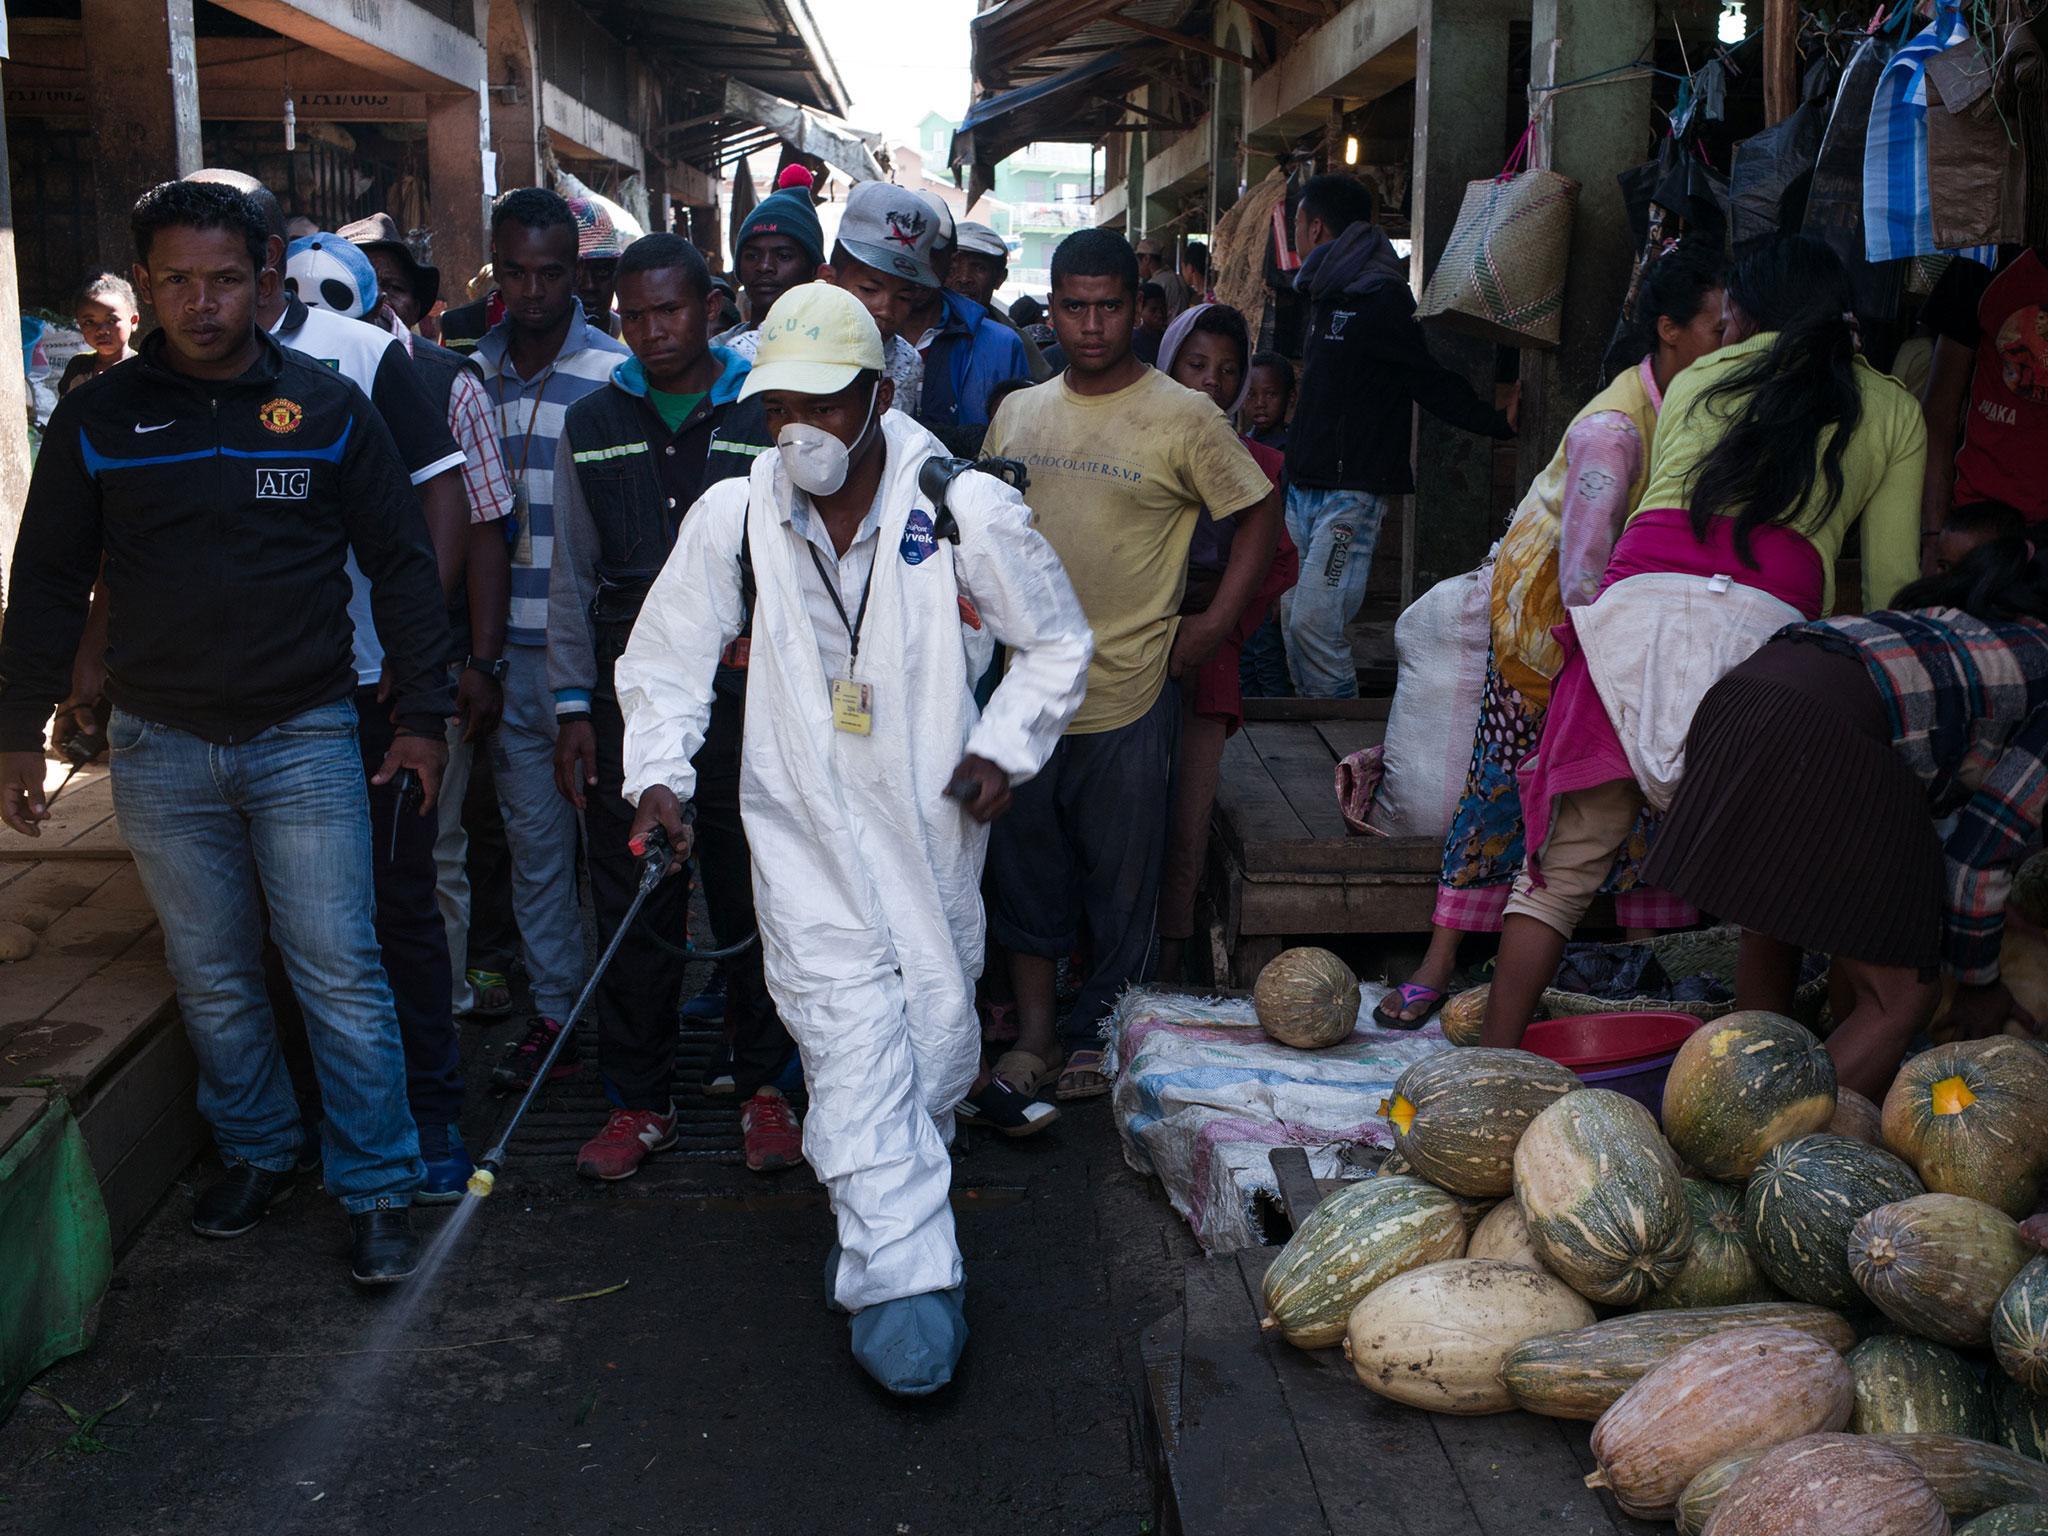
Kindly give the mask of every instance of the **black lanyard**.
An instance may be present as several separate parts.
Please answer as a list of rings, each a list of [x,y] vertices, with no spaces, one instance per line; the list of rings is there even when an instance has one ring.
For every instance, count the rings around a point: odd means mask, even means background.
[[[848,664],[849,677],[853,674],[857,660],[860,637],[871,592],[875,566],[872,560],[864,584],[858,609],[853,619],[849,621],[834,575],[825,564],[816,546],[807,540],[806,546],[831,601],[849,635],[850,645]]]

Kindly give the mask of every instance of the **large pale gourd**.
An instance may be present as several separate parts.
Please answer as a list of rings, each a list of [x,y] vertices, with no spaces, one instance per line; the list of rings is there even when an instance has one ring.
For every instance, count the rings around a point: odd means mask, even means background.
[[[1352,1183],[1321,1201],[1268,1267],[1261,1287],[1268,1315],[1262,1326],[1280,1331],[1289,1342],[1305,1349],[1327,1347],[1341,1340],[1351,1308],[1378,1285],[1406,1270],[1463,1254],[1468,1234],[1461,1208],[1452,1197],[1417,1177],[1383,1176]]]
[[[1989,1338],[1999,1366],[2022,1387],[2035,1394],[2048,1394],[2048,1255],[2031,1259],[2006,1287],[1994,1311]]]
[[[1537,1251],[1547,1268],[1590,1299],[1620,1305],[1637,1304],[1679,1272],[1694,1237],[1677,1163],[1648,1110],[1630,1098],[1610,1090],[1582,1089],[1558,1099],[1529,1122],[1513,1157],[1514,1188]]]
[[[1781,1289],[1797,1299],[1838,1308],[1861,1304],[1862,1297],[1849,1270],[1846,1245],[1856,1222],[1872,1209],[1925,1192],[1910,1168],[1885,1150],[1823,1132],[1773,1147],[1750,1180],[1744,1196],[1744,1226],[1766,1275]]]
[[[1854,1381],[1855,1403],[1848,1429],[1855,1433],[1943,1432],[1990,1440],[1992,1420],[1989,1396],[1970,1363],[1946,1346],[1907,1334],[1875,1335],[1851,1349],[1846,1357]]]
[[[2008,1449],[1955,1433],[1875,1433],[1861,1438],[1899,1450],[1914,1460],[1952,1519],[1967,1519],[2007,1504],[2048,1499],[2048,1468]]]
[[[1346,1040],[1356,1028],[1360,1002],[1359,980],[1339,956],[1319,947],[1300,947],[1284,951],[1263,967],[1252,989],[1254,1009],[1262,1029],[1272,1039],[1297,1048],[1323,1048]]]
[[[1841,1316],[1823,1308],[1791,1301],[1712,1308],[1645,1312],[1611,1318],[1574,1331],[1530,1340],[1510,1353],[1503,1365],[1503,1381],[1519,1408],[1550,1417],[1595,1420],[1644,1376],[1688,1345],[1713,1335],[1761,1327],[1779,1327],[1802,1333],[1841,1354],[1856,1344],[1856,1330]]]
[[[1461,1258],[1423,1266],[1390,1279],[1359,1302],[1349,1317],[1344,1352],[1362,1383],[1381,1396],[1430,1411],[1464,1415],[1506,1412],[1514,1405],[1499,1376],[1507,1352],[1527,1339],[1591,1324],[1594,1311],[1584,1299],[1551,1275],[1495,1260]]]
[[[1819,1432],[1777,1446],[1756,1457],[1721,1499],[1704,1528],[1705,1536],[1950,1536],[1950,1520],[1926,1477],[1907,1455],[1859,1436]]]
[[[1381,1108],[1393,1127],[1397,1149],[1417,1173],[1444,1189],[1463,1196],[1500,1197],[1513,1190],[1513,1153],[1529,1123],[1545,1108],[1582,1086],[1572,1070],[1528,1051],[1476,1048],[1438,1053],[1408,1067],[1397,1080],[1393,1095]]]
[[[2021,1237],[2017,1221],[1983,1202],[1958,1195],[1931,1193],[1881,1206],[1859,1218],[1851,1232],[1847,1255],[1856,1284],[1887,1316],[1921,1336],[1960,1347],[1982,1348],[1990,1342],[1992,1315],[2002,1294],[2036,1250]]]
[[[1694,1229],[1693,1245],[1676,1275],[1642,1304],[1649,1309],[1724,1306],[1777,1299],[1780,1294],[1761,1270],[1743,1225],[1740,1191],[1699,1179],[1685,1179],[1684,1190]]]
[[[1905,1062],[1885,1097],[1882,1113],[1884,1143],[1912,1165],[1928,1189],[1980,1199],[2019,1220],[2033,1213],[2048,1163],[2048,1051],[2033,1043],[2005,1037],[1942,1045]]]
[[[1509,1195],[1486,1214],[1472,1234],[1466,1252],[1468,1258],[1497,1260],[1548,1274],[1533,1246],[1519,1203]]]
[[[1818,1038],[1798,1022],[1767,1011],[1734,1012],[1699,1028],[1682,1045],[1666,1078],[1661,1115],[1663,1130],[1680,1159],[1707,1179],[1745,1180],[1769,1150],[1781,1142],[1827,1128],[1837,1109],[1837,1085],[1833,1062]]]
[[[1835,1350],[1791,1329],[1755,1328],[1714,1335],[1684,1347],[1630,1388],[1595,1424],[1590,1443],[1599,1468],[1586,1479],[1589,1486],[1609,1488],[1625,1512],[1644,1519],[1671,1519],[1683,1489],[1699,1472],[1725,1456],[1784,1443],[1815,1432],[1841,1429],[1849,1419],[1854,1397],[1849,1369]]]

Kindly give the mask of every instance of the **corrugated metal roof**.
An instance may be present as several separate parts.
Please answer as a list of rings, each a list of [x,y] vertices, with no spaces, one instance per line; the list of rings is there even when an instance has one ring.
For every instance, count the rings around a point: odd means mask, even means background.
[[[652,50],[655,65],[666,66],[713,89],[729,76],[795,102],[843,115],[849,102],[846,88],[805,0],[591,0],[591,7],[627,43]]]
[[[990,91],[1005,89],[1038,77],[1064,72],[1110,52],[1133,52],[1133,47],[1166,48],[1109,19],[1115,13],[1158,27],[1177,31],[1194,13],[1207,10],[1207,0],[1004,0],[1001,4],[979,13],[973,21],[973,71],[977,80]]]

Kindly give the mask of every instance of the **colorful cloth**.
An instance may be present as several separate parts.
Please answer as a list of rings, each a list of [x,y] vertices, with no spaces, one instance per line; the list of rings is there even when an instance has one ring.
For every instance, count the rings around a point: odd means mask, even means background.
[[[1616,537],[1644,491],[1662,396],[1649,358],[1616,378],[1580,412],[1568,428],[1552,461],[1530,486],[1496,552],[1492,600],[1492,631],[1497,662],[1508,683],[1537,708],[1545,704],[1564,655],[1551,631],[1565,619],[1565,608],[1593,601]]]
[[[498,432],[483,386],[466,367],[453,380],[448,407],[448,426],[464,453],[463,477],[473,524],[500,520],[514,511],[514,495],[504,464]]]
[[[1970,30],[1957,0],[1937,0],[1935,20],[1899,50],[1885,67],[1873,101],[1866,141],[1863,196],[1866,256],[1871,263],[1935,254],[1927,118],[1930,100],[1925,68],[1934,57],[1970,37]],[[1990,267],[1996,260],[1996,247],[1982,246],[1962,250],[1959,254]]]
[[[2026,620],[1992,624],[1951,609],[1839,618],[1786,630],[1862,659],[1887,706],[1895,748],[1926,786],[1933,817],[1956,817],[1943,843],[1948,889],[1943,935],[1943,955],[1962,984],[1982,984],[1997,979],[2006,903],[2014,865],[2038,840],[2048,789],[2048,625]]]
[[[1515,878],[1525,863],[1524,826],[1516,772],[1540,739],[1545,710],[1522,696],[1490,660],[1472,758],[1464,791],[1445,842],[1434,924],[1461,932],[1497,932]],[[1658,818],[1645,809],[1601,890],[1620,896],[1637,895],[1648,899],[1620,918],[1625,927],[1670,928],[1691,926],[1699,916],[1689,905],[1660,891],[1638,890],[1641,863],[1647,856]]]

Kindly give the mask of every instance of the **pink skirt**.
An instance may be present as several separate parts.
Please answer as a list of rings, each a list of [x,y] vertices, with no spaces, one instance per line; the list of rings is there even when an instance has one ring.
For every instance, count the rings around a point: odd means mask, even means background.
[[[1734,519],[1715,517],[1706,543],[1693,536],[1689,513],[1679,508],[1643,511],[1628,524],[1615,546],[1600,589],[1641,573],[1670,573],[1708,577],[1722,573],[1783,601],[1811,620],[1821,616],[1825,576],[1817,549],[1800,535],[1776,526],[1755,530],[1750,540],[1754,568],[1743,563],[1733,547]],[[1570,621],[1553,630],[1565,654],[1536,750],[1523,764],[1517,775],[1525,818],[1529,873],[1541,885],[1540,856],[1555,800],[1562,795],[1634,776],[1628,758],[1596,689]]]

